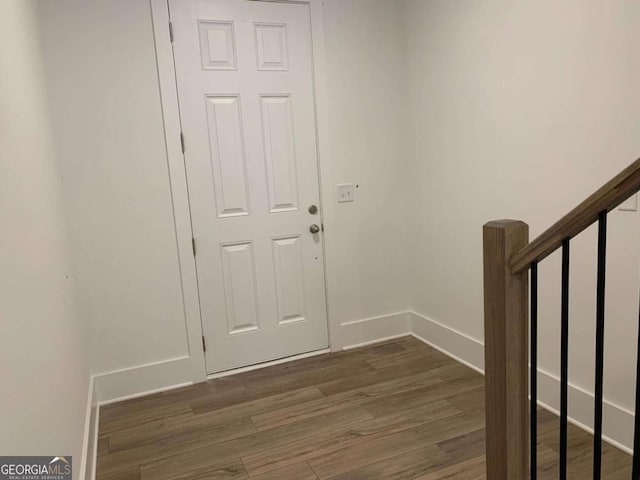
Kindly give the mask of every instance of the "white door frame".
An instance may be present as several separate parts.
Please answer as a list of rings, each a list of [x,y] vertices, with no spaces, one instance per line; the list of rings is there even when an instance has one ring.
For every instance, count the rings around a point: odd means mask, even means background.
[[[189,350],[191,378],[195,382],[206,381],[207,375],[202,340],[203,334],[195,259],[192,249],[192,229],[186,173],[180,138],[181,126],[175,70],[169,27],[169,9],[167,0],[149,0],[151,9],[166,148],[180,270],[185,320]],[[250,1],[274,1],[284,3],[308,3],[310,7],[312,39],[313,73],[316,110],[316,126],[320,197],[322,220],[326,227],[327,215],[325,209],[324,194],[331,191],[330,175],[323,176],[323,167],[327,165],[321,161],[328,153],[328,120],[324,49],[324,37],[322,0],[246,0]],[[323,236],[324,248],[324,264],[326,301],[328,305],[327,264],[327,230]],[[333,350],[335,332],[329,319],[330,311],[327,304],[327,320],[329,332],[329,347]]]

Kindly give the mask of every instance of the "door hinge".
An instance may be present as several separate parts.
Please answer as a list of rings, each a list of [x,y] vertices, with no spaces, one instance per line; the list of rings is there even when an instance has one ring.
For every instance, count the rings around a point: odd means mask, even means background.
[[[185,152],[185,141],[183,132],[180,132],[180,138],[181,148],[183,155]]]
[[[169,32],[170,42],[173,43],[174,39],[174,34],[173,29],[172,22],[169,22]]]
[[[206,341],[204,336],[202,336],[202,343],[203,351],[206,352]]]
[[[196,256],[196,244],[195,239],[196,238],[192,237],[192,249],[194,257]]]

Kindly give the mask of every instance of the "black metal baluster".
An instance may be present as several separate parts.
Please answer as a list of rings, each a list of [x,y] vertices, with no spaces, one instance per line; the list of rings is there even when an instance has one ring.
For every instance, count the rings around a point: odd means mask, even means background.
[[[569,301],[569,271],[570,241],[568,237],[562,241],[562,289],[561,312],[561,384],[560,407],[560,469],[559,476],[560,480],[567,480],[567,425],[568,403],[568,345]]]
[[[531,263],[531,317],[530,321],[531,329],[531,356],[530,360],[531,364],[530,371],[530,448],[530,476],[531,480],[537,480],[537,330],[538,332],[537,317],[538,283],[538,275],[537,262]]]
[[[639,314],[639,324],[637,354],[636,379],[635,417],[634,443],[633,456],[632,480],[640,480],[640,312]]]
[[[596,342],[595,387],[594,440],[594,449],[593,480],[599,480],[601,477],[602,445],[603,388],[604,337],[605,305],[606,252],[607,222],[607,210],[599,213],[598,230],[597,285],[596,326]]]

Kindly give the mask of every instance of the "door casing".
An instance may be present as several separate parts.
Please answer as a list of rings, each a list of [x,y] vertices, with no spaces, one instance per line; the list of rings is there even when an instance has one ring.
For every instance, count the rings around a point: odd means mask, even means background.
[[[208,380],[202,341],[203,335],[195,260],[193,253],[191,220],[186,172],[180,137],[181,127],[177,88],[169,25],[169,10],[167,0],[149,0],[151,8],[164,132],[178,255],[180,270],[185,324],[191,368],[191,379],[194,383]],[[323,15],[321,0],[237,0],[288,3],[309,3],[311,17],[313,81],[316,112],[316,129],[321,220],[326,227],[330,202],[325,201],[331,188],[329,166],[325,160],[329,148],[327,98],[325,71]],[[322,237],[325,252],[323,266],[324,271],[329,339],[329,348],[334,350],[336,329],[332,328],[328,283],[327,258],[331,243],[327,238],[327,228]]]

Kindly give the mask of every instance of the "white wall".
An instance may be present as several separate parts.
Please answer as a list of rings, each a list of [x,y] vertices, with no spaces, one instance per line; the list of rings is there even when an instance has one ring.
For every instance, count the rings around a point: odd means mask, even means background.
[[[85,353],[85,325],[76,312],[74,302],[74,280],[67,250],[66,223],[63,207],[61,181],[57,171],[49,126],[33,2],[22,0],[7,0],[0,3],[0,16],[4,20],[0,35],[0,70],[2,74],[0,97],[0,247],[0,390],[2,394],[2,427],[0,431],[0,450],[3,455],[73,455],[75,479],[80,478],[89,380],[88,362]]]
[[[407,156],[403,137],[406,106],[403,15],[398,3],[385,0],[325,0],[323,4],[329,131],[327,141],[330,151],[321,153],[322,174],[325,179],[324,199],[326,231],[329,310],[335,342],[340,346],[364,339],[341,331],[339,325],[351,321],[404,312],[408,301],[406,271]],[[337,204],[335,184],[350,182],[358,185],[355,202]],[[361,326],[368,330],[380,327],[379,334],[398,333],[374,320]],[[395,324],[403,322],[402,318],[390,317]]]
[[[51,107],[56,145],[65,179],[65,192],[78,278],[80,311],[91,323],[92,372],[98,374],[176,358],[188,354],[176,242],[157,76],[150,8],[148,0],[41,0],[39,4],[49,99]]]
[[[611,177],[640,155],[640,60],[639,3],[624,0],[605,2],[594,0],[515,2],[504,0],[453,2],[442,0],[407,0],[405,13],[407,31],[412,167],[408,173],[413,193],[410,234],[412,310],[478,340],[483,340],[482,265],[481,225],[490,219],[519,218],[530,224],[532,239]],[[613,404],[632,410],[639,282],[640,218],[637,212],[616,212],[610,215],[608,268],[605,397]],[[571,318],[569,367],[571,384],[588,392],[593,392],[596,236],[593,229],[572,242]],[[554,375],[559,373],[559,254],[541,264],[540,368]]]

